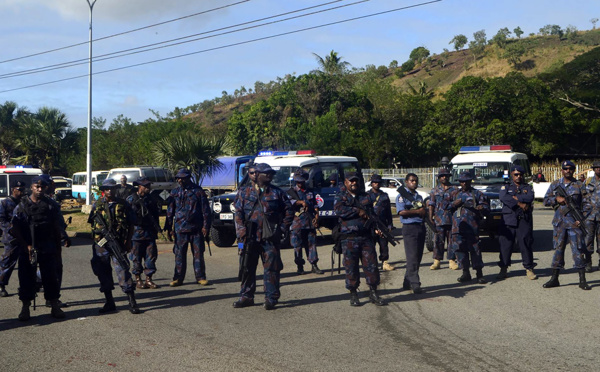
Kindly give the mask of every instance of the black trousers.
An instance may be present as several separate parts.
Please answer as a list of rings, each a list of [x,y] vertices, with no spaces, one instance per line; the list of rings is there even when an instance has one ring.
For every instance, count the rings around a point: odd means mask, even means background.
[[[420,285],[419,270],[423,255],[425,240],[425,228],[423,224],[416,223],[414,224],[403,224],[402,229],[403,238],[406,260],[406,271],[404,281],[409,283],[412,285]]]
[[[533,245],[532,226],[531,222],[523,219],[519,219],[517,226],[508,226],[503,223],[500,227],[499,232],[500,254],[499,256],[500,260],[498,264],[501,267],[506,267],[511,266],[511,260],[512,250],[516,240],[518,242],[521,253],[523,265],[525,269],[533,269],[536,265],[533,260]]]
[[[42,280],[42,284],[44,289],[44,298],[49,301],[59,299],[60,295],[60,289],[57,266],[57,255],[55,245],[47,245],[43,247],[40,247],[38,255],[38,262]],[[18,274],[20,284],[19,291],[19,299],[22,301],[30,301],[34,299],[36,294],[36,271],[35,266],[31,265],[27,248],[21,250],[18,263],[19,267]]]

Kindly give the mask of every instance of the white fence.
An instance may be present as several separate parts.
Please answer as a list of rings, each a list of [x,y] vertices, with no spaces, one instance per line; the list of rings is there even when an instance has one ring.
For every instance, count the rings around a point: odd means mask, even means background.
[[[419,178],[419,184],[428,189],[433,188],[436,184],[436,177],[439,167],[427,167],[423,168],[410,168],[388,169],[361,169],[365,179],[365,182],[369,181],[370,176],[375,173],[379,174],[383,177],[387,177],[398,178],[404,179],[407,173],[412,173],[416,174]]]

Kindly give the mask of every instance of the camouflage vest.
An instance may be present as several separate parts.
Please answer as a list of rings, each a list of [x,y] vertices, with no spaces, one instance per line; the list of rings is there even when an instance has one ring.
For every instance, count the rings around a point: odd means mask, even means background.
[[[127,217],[126,219],[124,200],[118,200],[114,202],[114,209],[110,210],[109,207],[109,203],[105,200],[100,200],[96,205],[95,213],[101,214],[105,221],[109,229],[115,231],[116,235],[123,241],[127,239],[128,228]],[[99,234],[95,233],[94,238],[96,242],[102,238]],[[95,221],[92,226],[93,231],[96,232],[97,227]]]

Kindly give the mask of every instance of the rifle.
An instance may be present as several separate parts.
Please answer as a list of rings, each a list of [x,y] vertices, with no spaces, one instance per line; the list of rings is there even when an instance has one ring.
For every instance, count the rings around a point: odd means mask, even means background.
[[[98,213],[94,213],[93,219],[99,229],[93,232],[102,234],[103,238],[100,241],[96,243],[99,246],[104,248],[116,259],[119,264],[124,270],[129,271],[130,267],[129,262],[124,253],[124,249],[121,243],[117,237],[111,229],[109,229],[102,215]]]
[[[31,222],[31,216],[30,219],[29,224],[30,230],[32,250],[30,253],[30,263],[33,267],[37,278],[38,265],[39,261],[38,260],[38,251],[36,247],[35,240],[35,224]],[[36,307],[36,304],[37,290],[36,293],[33,299],[33,308],[35,311]]]
[[[572,196],[567,194],[565,189],[559,184],[555,189],[556,194],[564,198],[566,202],[567,211],[562,215],[564,216],[571,211],[573,218],[580,223],[579,226],[584,235],[587,235],[588,233],[584,223],[585,222],[585,218],[582,213],[580,209],[577,208],[573,199]]]
[[[206,233],[208,234],[204,237],[204,239],[207,244],[208,249],[210,257],[211,256],[212,256],[211,248],[210,243],[210,233]]]
[[[355,197],[353,200],[353,206],[366,212],[367,214],[367,227],[381,231],[384,239],[393,246],[396,246],[395,240],[393,235],[389,232],[388,228],[379,218],[376,214],[365,209],[360,206]]]
[[[311,227],[315,227],[312,223],[315,219],[315,215],[313,209],[309,207],[305,208],[301,208],[300,212],[296,212],[299,217],[301,214],[306,212],[311,222]],[[294,188],[290,188],[287,192],[294,200],[301,200],[299,195],[295,189]],[[319,233],[323,238],[324,236],[318,225],[315,228]]]
[[[143,202],[141,196],[140,198],[138,194],[134,194],[136,198],[136,202],[138,205],[142,219],[142,220],[147,219],[148,216],[154,230],[162,236],[164,240],[170,240],[165,235],[158,222],[150,212],[151,211],[147,208],[146,208]]]
[[[255,242],[256,236],[256,231],[257,225],[251,221],[247,221],[245,224],[246,229],[246,233],[241,254],[240,263],[238,274],[238,280],[243,282],[245,277],[247,277],[248,273],[248,266],[253,247],[257,243]]]

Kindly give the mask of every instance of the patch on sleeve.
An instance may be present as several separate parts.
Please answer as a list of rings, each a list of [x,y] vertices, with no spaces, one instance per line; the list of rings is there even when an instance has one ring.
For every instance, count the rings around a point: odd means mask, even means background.
[[[505,186],[503,186],[502,185],[501,190],[505,190]]]

